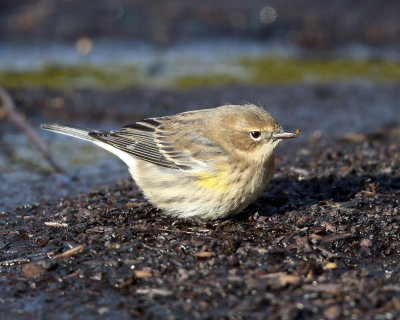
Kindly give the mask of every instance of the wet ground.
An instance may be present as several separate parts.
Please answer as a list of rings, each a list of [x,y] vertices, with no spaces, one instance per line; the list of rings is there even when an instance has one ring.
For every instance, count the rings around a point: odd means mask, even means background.
[[[1,215],[0,314],[10,319],[42,318],[75,319],[119,318],[174,319],[196,318],[207,319],[392,319],[400,317],[399,231],[400,169],[399,129],[386,127],[372,134],[347,134],[328,143],[315,137],[307,140],[301,149],[278,156],[276,174],[270,186],[260,199],[237,218],[212,222],[171,220],[144,202],[131,180],[122,179],[106,188],[96,190],[81,196],[23,206]]]
[[[56,174],[20,132],[3,118],[0,123],[0,319],[164,319],[400,319],[400,241],[399,237],[400,163],[400,107],[399,2],[395,0],[354,2],[309,0],[267,1],[146,1],[88,1],[2,1],[0,11],[0,83],[10,90],[18,108],[37,129],[42,122],[57,122],[93,128],[114,129],[145,117],[169,115],[182,111],[248,102],[262,105],[288,130],[302,129],[298,139],[280,144],[277,151],[276,174],[263,196],[237,218],[212,222],[172,220],[145,202],[121,161],[107,153],[83,142],[46,132],[40,132],[59,160],[68,168],[68,175]]]

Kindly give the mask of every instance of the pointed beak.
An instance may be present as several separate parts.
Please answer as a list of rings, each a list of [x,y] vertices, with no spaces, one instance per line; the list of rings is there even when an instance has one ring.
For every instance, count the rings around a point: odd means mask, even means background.
[[[283,132],[277,133],[272,136],[275,139],[283,139],[296,138],[298,135],[300,131],[298,128],[295,133]]]

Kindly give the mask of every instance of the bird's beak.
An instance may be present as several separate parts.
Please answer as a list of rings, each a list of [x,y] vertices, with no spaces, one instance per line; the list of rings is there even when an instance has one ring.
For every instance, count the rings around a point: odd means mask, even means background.
[[[277,133],[272,136],[275,139],[283,139],[296,138],[298,135],[300,131],[298,128],[295,133],[283,132]]]

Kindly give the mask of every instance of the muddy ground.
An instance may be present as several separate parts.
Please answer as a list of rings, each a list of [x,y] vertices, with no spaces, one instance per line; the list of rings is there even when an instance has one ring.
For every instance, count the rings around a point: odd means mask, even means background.
[[[0,319],[91,319],[104,318],[187,319],[395,319],[400,317],[400,242],[399,238],[400,162],[399,128],[395,124],[364,134],[343,134],[338,138],[324,139],[311,135],[301,143],[302,147],[278,155],[276,163],[276,175],[264,195],[237,218],[212,222],[172,220],[145,202],[131,179],[121,179],[107,187],[77,196],[23,206],[2,213],[0,221]]]
[[[176,220],[166,217],[144,200],[122,164],[104,153],[68,138],[42,133],[56,155],[68,169],[68,175],[56,174],[20,133],[3,118],[0,122],[0,319],[273,319],[400,319],[400,241],[399,237],[400,163],[400,114],[398,81],[376,83],[364,78],[352,78],[340,83],[257,84],[173,89],[130,87],[123,90],[93,89],[49,90],[42,87],[9,88],[18,107],[37,128],[43,122],[59,122],[96,128],[114,129],[147,116],[159,116],[228,103],[250,102],[265,106],[287,130],[302,129],[298,140],[284,143],[277,150],[276,173],[266,192],[242,214],[232,219],[208,222]],[[79,39],[96,46],[103,41],[152,44],[159,49],[190,40],[241,39],[266,43],[278,42],[301,49],[305,58],[325,57],[342,48],[355,48],[355,59],[365,59],[365,47],[378,54],[375,59],[398,58],[400,4],[395,0],[339,1],[323,2],[315,0],[253,1],[98,1],[19,0],[5,0],[0,4],[0,51],[24,44],[29,50],[55,43],[79,44]]]

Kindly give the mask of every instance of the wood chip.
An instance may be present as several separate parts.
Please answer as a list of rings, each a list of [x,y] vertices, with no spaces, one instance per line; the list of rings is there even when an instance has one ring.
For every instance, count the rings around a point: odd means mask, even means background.
[[[173,294],[173,292],[169,290],[161,288],[151,288],[149,289],[137,289],[136,292],[137,294],[141,294],[153,296],[155,295],[164,296],[168,296]]]
[[[323,238],[322,236],[315,234],[310,234],[309,237],[313,243],[315,243]]]
[[[132,208],[136,208],[140,206],[140,203],[134,202],[127,202],[125,205],[128,207]]]
[[[74,272],[72,273],[67,275],[61,278],[63,279],[63,280],[74,277],[79,275],[79,272]]]
[[[324,267],[325,270],[336,269],[338,267],[336,263],[334,262],[329,262],[325,264]]]
[[[83,247],[84,246],[80,245],[79,246],[72,248],[62,253],[52,257],[53,258],[55,259],[60,258],[67,258],[79,253],[83,251]]]
[[[141,270],[135,270],[135,274],[136,278],[145,278],[152,277],[152,272],[150,268],[145,268]]]
[[[204,251],[199,251],[194,254],[195,257],[200,258],[209,258],[213,256],[214,256],[215,253],[214,252]]]
[[[332,232],[336,232],[337,230],[336,226],[335,226],[332,224],[326,221],[323,223],[323,227],[324,226],[326,230],[328,230]]]
[[[304,284],[303,289],[307,291],[320,292],[334,294],[339,294],[341,289],[344,286],[337,284],[318,284],[316,285],[305,285]]]
[[[300,175],[304,176],[308,176],[310,174],[309,171],[306,170],[302,168],[293,167],[295,168],[292,168],[292,171],[297,174]]]
[[[301,277],[299,276],[293,275],[283,272],[276,272],[278,273],[273,273],[260,276],[260,279],[271,279],[275,280],[279,283],[280,287],[283,287],[287,285],[295,285],[301,282]]]
[[[44,223],[46,226],[53,227],[68,227],[68,224],[67,223],[51,222],[46,222]]]
[[[323,240],[325,242],[331,242],[333,241],[345,239],[350,237],[354,234],[350,233],[345,233],[343,234],[335,234],[324,237]]]

